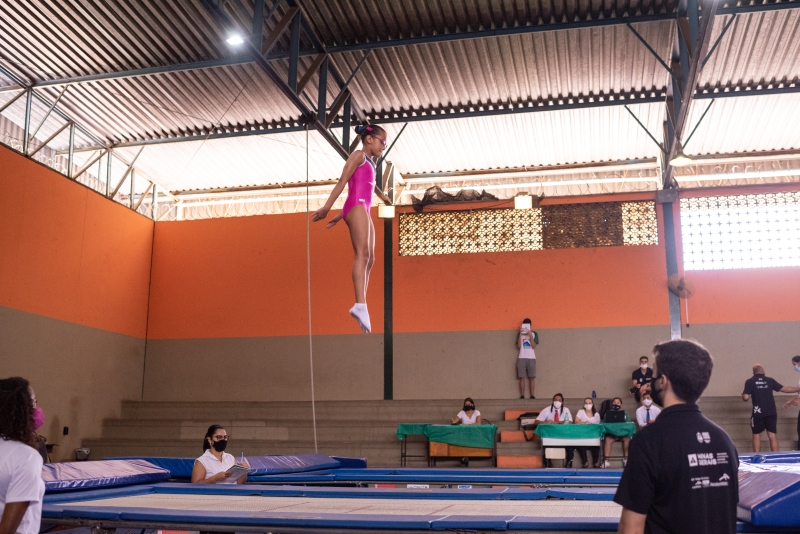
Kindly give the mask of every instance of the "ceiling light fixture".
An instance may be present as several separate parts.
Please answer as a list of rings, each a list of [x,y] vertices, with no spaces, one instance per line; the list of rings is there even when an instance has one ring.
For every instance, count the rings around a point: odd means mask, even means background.
[[[237,46],[243,44],[244,42],[243,38],[237,33],[233,33],[229,35],[229,36],[226,40],[227,43],[232,46]]]
[[[693,163],[692,159],[685,155],[682,146],[679,142],[677,149],[677,153],[669,162],[669,164],[674,167],[681,167],[690,165]]]

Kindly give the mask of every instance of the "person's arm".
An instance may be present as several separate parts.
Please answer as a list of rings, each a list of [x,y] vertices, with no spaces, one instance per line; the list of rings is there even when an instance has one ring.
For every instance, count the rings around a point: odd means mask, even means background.
[[[637,422],[640,428],[641,428],[645,427],[647,423],[645,419],[646,418],[646,414],[644,410],[638,409],[637,409],[635,413]]]
[[[459,417],[456,417],[452,419],[451,424],[459,424],[461,421]]]
[[[462,423],[462,420],[461,417],[463,413],[465,417],[466,415],[465,413],[462,409],[451,422],[451,424],[458,424]]]
[[[618,528],[618,533],[623,534],[643,534],[645,530],[646,515],[637,513],[627,509],[623,508]]]
[[[191,481],[192,483],[205,484],[214,484],[226,478],[226,472],[221,472],[207,479],[206,478],[206,470],[202,463],[198,461],[195,461],[192,472]]]
[[[477,425],[481,425],[482,423],[482,419],[481,415],[478,415],[476,419],[476,423]]]
[[[29,502],[14,502],[6,503],[3,511],[2,518],[0,518],[0,534],[14,534],[17,530],[29,506]]]
[[[534,350],[538,345],[538,333],[531,330],[531,345]]]
[[[783,406],[783,408],[787,408],[790,406],[800,406],[800,397],[796,397],[788,400]]]
[[[751,389],[751,383],[749,379],[745,384],[743,391],[742,396],[743,401],[748,401],[753,393]]]
[[[782,386],[780,390],[779,391],[783,393],[796,393],[800,392],[800,387],[799,387]]]
[[[246,483],[248,474],[244,474],[238,479],[237,480],[237,484],[244,484]],[[246,459],[240,463],[236,464],[242,467],[250,468],[250,466]]]
[[[363,163],[364,155],[362,150],[356,150],[348,158],[343,170],[340,178],[330,195],[324,206],[316,211],[312,217],[313,223],[325,219],[332,206],[341,194],[344,188],[358,167]]]
[[[743,393],[742,396],[742,400],[746,402],[747,401],[750,399],[750,395],[745,393]]]

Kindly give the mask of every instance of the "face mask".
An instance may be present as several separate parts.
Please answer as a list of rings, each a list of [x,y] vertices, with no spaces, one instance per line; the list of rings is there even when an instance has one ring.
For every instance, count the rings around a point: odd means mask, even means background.
[[[657,377],[653,382],[651,386],[651,396],[655,403],[660,406],[664,406],[663,389],[657,386],[658,380],[661,377]]]
[[[648,365],[646,364],[640,364],[640,369],[641,367],[642,371],[646,371],[646,370],[648,367]]]
[[[612,409],[616,411],[620,410],[621,406],[617,404],[613,404],[612,407]]]
[[[556,409],[560,409],[562,405],[562,402],[560,401],[554,401],[553,403],[553,407]]]
[[[226,449],[227,445],[227,440],[221,440],[213,443],[213,448],[218,452],[222,452]]]
[[[584,406],[585,410],[589,411],[592,410],[593,406],[592,404],[585,404]]]
[[[795,371],[800,372],[800,365],[794,365],[794,367]]]
[[[464,405],[463,408],[464,411],[467,411],[474,410],[474,406],[468,405]]]
[[[648,399],[645,399],[643,402],[643,404],[647,407],[648,407],[652,404],[652,400]]]
[[[43,411],[40,407],[36,407],[33,411],[33,430],[37,430],[43,426],[45,418]]]

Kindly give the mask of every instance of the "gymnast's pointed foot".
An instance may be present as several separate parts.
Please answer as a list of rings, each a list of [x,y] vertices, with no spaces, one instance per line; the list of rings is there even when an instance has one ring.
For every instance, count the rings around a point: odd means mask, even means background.
[[[371,333],[371,327],[370,320],[366,303],[357,303],[349,310],[349,314],[358,321],[360,327],[364,333]]]

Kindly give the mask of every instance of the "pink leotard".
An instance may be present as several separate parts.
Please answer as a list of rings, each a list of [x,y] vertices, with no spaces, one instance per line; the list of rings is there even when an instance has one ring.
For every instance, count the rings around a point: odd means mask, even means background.
[[[350,210],[355,206],[359,204],[363,205],[368,215],[371,207],[371,203],[375,184],[375,168],[373,163],[368,157],[364,156],[364,162],[357,168],[348,182],[348,194],[342,210],[342,215],[344,219]]]

